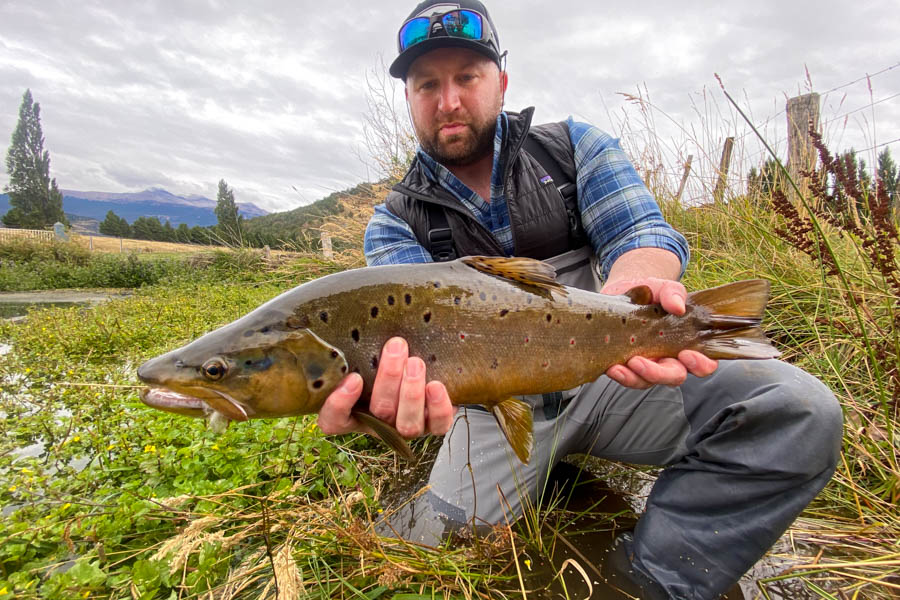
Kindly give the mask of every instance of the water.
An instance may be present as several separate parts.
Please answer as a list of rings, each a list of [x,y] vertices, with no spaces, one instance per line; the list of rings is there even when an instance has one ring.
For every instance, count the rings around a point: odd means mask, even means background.
[[[27,315],[29,310],[37,308],[66,307],[79,305],[84,303],[72,302],[0,302],[0,319],[8,319]]]

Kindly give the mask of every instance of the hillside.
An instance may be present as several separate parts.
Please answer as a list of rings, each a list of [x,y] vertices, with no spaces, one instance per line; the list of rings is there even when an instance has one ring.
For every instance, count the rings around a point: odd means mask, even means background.
[[[247,240],[253,245],[259,246],[266,245],[272,247],[293,246],[303,249],[308,249],[316,246],[319,235],[317,229],[326,217],[342,212],[341,200],[353,196],[364,194],[371,188],[371,184],[364,183],[351,188],[333,193],[306,206],[299,207],[289,211],[272,213],[245,221],[245,232]]]

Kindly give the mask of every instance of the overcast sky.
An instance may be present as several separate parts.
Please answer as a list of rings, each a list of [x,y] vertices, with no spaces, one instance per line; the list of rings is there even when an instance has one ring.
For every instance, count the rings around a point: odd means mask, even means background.
[[[396,30],[417,2],[395,0],[372,2],[323,1],[107,0],[0,0],[0,146],[5,154],[26,87],[41,105],[45,147],[51,151],[52,174],[63,189],[118,192],[161,186],[175,193],[215,197],[217,180],[224,178],[235,190],[238,201],[251,201],[268,210],[285,210],[378,176],[367,158],[363,137],[366,77],[394,58]],[[824,94],[821,111],[832,147],[868,149],[869,163],[886,142],[900,159],[900,7],[895,0],[838,1],[656,2],[495,1],[487,3],[509,57],[510,88],[505,103],[510,110],[536,105],[538,121],[559,120],[570,114],[623,137],[626,147],[637,155],[651,139],[662,158],[662,171],[676,175],[687,154],[693,154],[696,167],[687,196],[701,201],[725,136],[737,135],[737,171],[763,158],[744,124],[733,115],[714,77],[715,72],[783,152],[785,97],[813,90]],[[640,89],[653,106],[645,113],[619,92],[636,95]],[[9,181],[4,169],[0,169],[0,189]]]

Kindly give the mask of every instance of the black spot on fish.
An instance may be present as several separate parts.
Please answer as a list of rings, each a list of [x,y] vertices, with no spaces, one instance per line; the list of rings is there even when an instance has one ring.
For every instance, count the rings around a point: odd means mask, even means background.
[[[436,362],[437,358],[435,354],[431,354],[429,357],[429,362],[433,363]]]
[[[395,299],[393,295],[389,295],[387,298],[387,301],[388,305],[393,306],[395,302]]]
[[[324,385],[324,381],[321,379],[317,379],[317,380],[313,382],[312,387],[315,389],[319,389]]]
[[[457,296],[455,297],[454,298],[454,303],[455,305],[459,305],[461,302],[461,298]]]
[[[546,316],[546,321],[549,323],[553,322],[552,321],[552,314],[548,313]]]
[[[499,364],[497,359],[495,357],[493,360],[490,368],[494,370],[495,370],[498,368]]]
[[[507,309],[501,309],[499,315],[501,318],[506,316],[509,312],[509,310]]]
[[[252,360],[249,360],[249,359],[245,361],[245,365],[248,366],[252,365]]]
[[[270,327],[268,326],[266,326],[260,329],[260,333],[266,334],[267,333],[270,331]]]
[[[325,310],[319,314],[319,316],[320,320],[325,323],[328,323],[328,314]]]
[[[378,357],[376,356],[372,356],[371,361],[371,365],[373,369],[377,369],[378,365]]]
[[[245,338],[246,337],[251,337],[254,333],[254,331],[252,330],[248,330],[243,334]]]
[[[585,316],[588,321],[592,320],[593,316],[592,313],[587,313]]]
[[[360,338],[360,334],[358,329],[353,329],[351,333],[352,338],[355,342],[359,342]]]
[[[433,282],[434,288],[439,289],[441,286],[442,285],[441,282],[437,281]]]
[[[482,301],[485,301],[487,297],[485,292],[480,292],[479,296]]]
[[[335,359],[339,357],[339,352],[336,350],[332,350],[331,352],[331,356],[334,360]]]
[[[379,313],[379,309],[377,306],[373,306],[371,309],[370,313],[372,318],[377,318],[377,317]]]
[[[659,306],[654,306],[654,308],[653,309],[655,314],[660,314],[660,310]]]
[[[406,305],[410,305],[412,301],[412,296],[408,293],[404,295],[404,300]]]
[[[423,315],[423,319],[425,323],[429,323],[431,319],[432,315],[431,311],[427,312]]]
[[[623,325],[627,323],[627,321],[626,317],[622,317],[622,319],[621,320]]]
[[[346,365],[342,365],[344,366],[341,366],[341,370],[342,374],[346,374],[347,370],[347,366]]]

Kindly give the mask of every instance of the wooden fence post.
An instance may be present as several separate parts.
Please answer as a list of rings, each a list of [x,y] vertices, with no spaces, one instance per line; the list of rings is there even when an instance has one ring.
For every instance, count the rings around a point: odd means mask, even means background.
[[[324,258],[327,260],[332,260],[334,257],[332,246],[332,240],[330,236],[325,231],[320,232],[320,236]]]
[[[809,183],[809,178],[800,173],[804,171],[812,171],[816,164],[817,156],[810,134],[810,129],[819,131],[820,103],[819,93],[811,93],[788,99],[786,108],[788,131],[788,161],[786,166],[789,174],[805,197],[808,197]],[[802,214],[802,206],[792,186],[785,184],[785,190],[789,198]]]
[[[677,193],[675,197],[676,202],[680,202],[681,197],[683,193],[690,172],[692,161],[693,155],[689,155],[684,165],[684,169],[683,174]]]
[[[717,204],[723,201],[727,181],[727,177],[730,166],[734,142],[734,137],[728,137],[725,141],[720,162],[718,178],[716,186],[713,193],[714,200]]]

